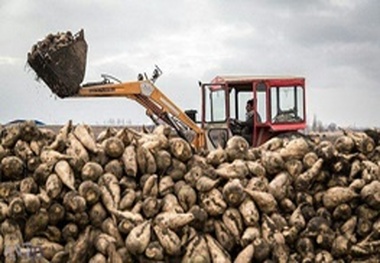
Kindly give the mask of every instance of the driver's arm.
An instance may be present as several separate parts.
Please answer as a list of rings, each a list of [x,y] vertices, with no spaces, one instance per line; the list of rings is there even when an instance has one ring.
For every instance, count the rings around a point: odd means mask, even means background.
[[[253,129],[253,117],[249,118],[248,120],[241,122],[241,125],[248,128],[249,130]]]

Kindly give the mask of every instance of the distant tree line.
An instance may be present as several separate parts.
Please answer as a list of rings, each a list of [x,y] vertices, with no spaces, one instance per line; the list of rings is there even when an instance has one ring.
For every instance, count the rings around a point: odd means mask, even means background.
[[[338,130],[338,125],[335,123],[325,124],[320,120],[317,117],[317,115],[314,115],[311,124],[308,124],[306,130],[309,132],[323,132],[327,131],[334,132]]]
[[[104,121],[103,125],[116,126],[123,126],[132,125],[132,121],[130,119],[128,120],[121,118],[109,118],[108,120]]]

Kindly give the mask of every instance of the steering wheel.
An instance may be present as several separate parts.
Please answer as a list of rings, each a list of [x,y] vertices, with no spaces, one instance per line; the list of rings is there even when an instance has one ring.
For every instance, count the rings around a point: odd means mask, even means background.
[[[232,134],[241,134],[241,131],[243,127],[242,128],[242,124],[241,121],[240,121],[236,119],[232,119],[231,117],[230,122],[230,127]]]

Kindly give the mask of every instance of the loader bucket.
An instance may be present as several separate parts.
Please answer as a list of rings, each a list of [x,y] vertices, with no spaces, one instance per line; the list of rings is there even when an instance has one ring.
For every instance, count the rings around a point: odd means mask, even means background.
[[[37,79],[42,79],[52,92],[61,98],[73,96],[77,94],[84,77],[86,68],[87,50],[87,44],[84,38],[84,33],[82,29],[64,44],[58,44],[51,48],[45,47],[58,41],[54,40],[49,41],[48,37],[44,40],[33,46],[32,52],[28,53],[28,57],[27,62],[36,73],[37,75]],[[50,39],[54,39],[51,34],[50,35]]]

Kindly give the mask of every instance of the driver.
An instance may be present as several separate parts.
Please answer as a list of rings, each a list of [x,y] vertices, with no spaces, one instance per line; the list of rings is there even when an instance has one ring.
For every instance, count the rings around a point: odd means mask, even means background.
[[[252,144],[253,128],[254,124],[254,120],[258,122],[261,122],[261,118],[254,110],[254,101],[255,100],[251,99],[247,101],[246,106],[246,119],[245,121],[241,123],[242,127],[242,136],[250,143],[248,144]],[[256,114],[256,119],[255,117]]]

